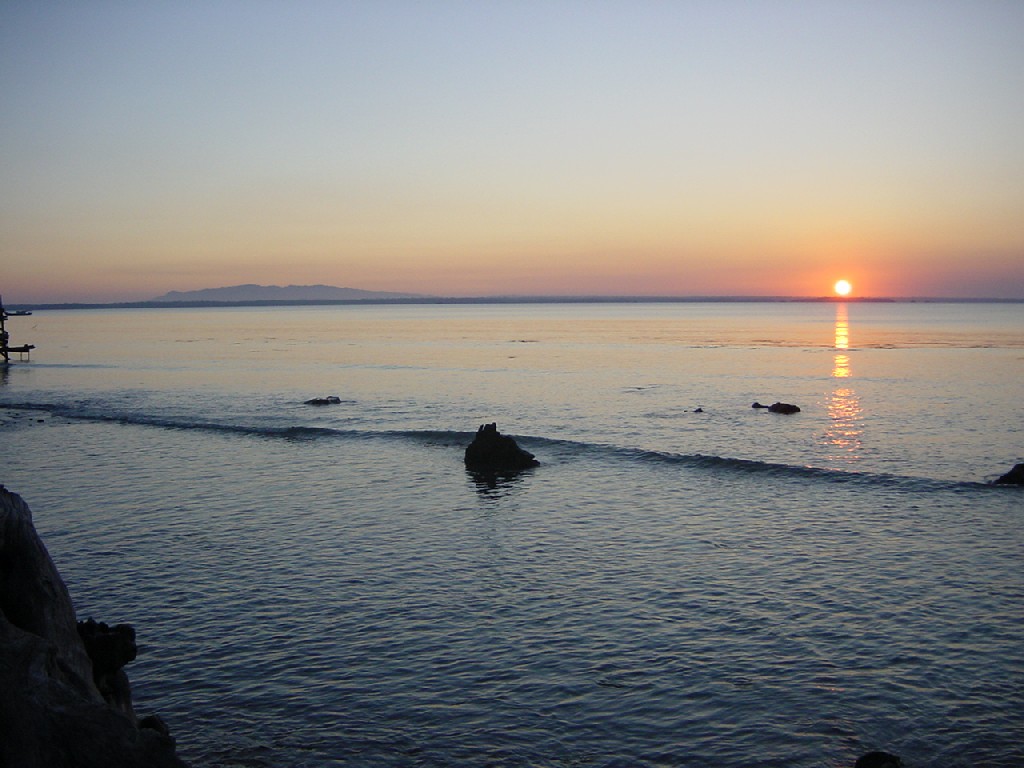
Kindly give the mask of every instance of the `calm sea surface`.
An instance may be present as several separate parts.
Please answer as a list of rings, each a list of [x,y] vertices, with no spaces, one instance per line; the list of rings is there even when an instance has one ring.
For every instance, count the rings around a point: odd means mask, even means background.
[[[1024,491],[989,484],[1024,456],[1024,304],[685,303],[675,304],[392,305],[299,308],[48,311],[9,320],[12,342],[37,344],[32,361],[0,371],[0,481],[25,498],[83,617],[136,625],[141,655],[129,668],[139,713],[160,712],[178,738],[180,753],[197,766],[848,766],[872,748],[896,752],[910,768],[1024,765]],[[466,473],[461,454],[479,424],[492,421],[538,456],[540,468],[489,482]],[[802,407],[793,417],[750,408],[779,400]],[[303,401],[328,394],[342,403],[316,408]]]

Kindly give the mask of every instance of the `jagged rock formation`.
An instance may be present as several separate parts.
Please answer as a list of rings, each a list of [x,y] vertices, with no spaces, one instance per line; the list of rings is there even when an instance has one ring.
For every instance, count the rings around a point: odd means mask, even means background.
[[[154,727],[139,727],[131,711],[131,701],[114,708],[107,702],[97,685],[93,662],[79,632],[69,593],[33,524],[30,509],[20,497],[0,486],[0,765],[23,768],[185,768],[186,764],[175,755],[174,740]],[[109,637],[99,643],[107,646],[109,663],[125,655],[127,632],[115,628],[116,641],[109,638],[110,629],[94,623],[94,628]],[[119,666],[112,674],[102,661],[97,669],[102,677],[125,675]],[[125,676],[121,693],[128,689]],[[134,648],[134,630],[130,642]]]
[[[533,454],[519,447],[513,438],[499,433],[495,423],[480,425],[472,443],[465,450],[465,466],[471,471],[483,473],[512,472],[540,465]]]
[[[92,664],[93,680],[102,697],[109,705],[122,712],[134,722],[136,718],[131,697],[130,682],[122,667],[137,657],[136,634],[134,628],[127,624],[119,624],[113,627],[101,622],[96,622],[91,619],[78,623],[78,631]]]

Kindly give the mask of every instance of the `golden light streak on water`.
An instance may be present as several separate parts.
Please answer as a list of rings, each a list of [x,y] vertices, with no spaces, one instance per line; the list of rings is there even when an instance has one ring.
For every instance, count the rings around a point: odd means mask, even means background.
[[[835,337],[834,348],[838,350],[845,350],[849,349],[849,326],[847,305],[844,303],[836,304]]]
[[[850,332],[847,304],[836,304],[836,315],[834,331],[835,336],[832,377],[843,382],[837,381],[827,404],[828,414],[831,421],[825,433],[825,439],[835,451],[832,459],[854,460],[858,459],[862,441],[861,405],[858,397],[851,385],[852,373],[849,354]]]

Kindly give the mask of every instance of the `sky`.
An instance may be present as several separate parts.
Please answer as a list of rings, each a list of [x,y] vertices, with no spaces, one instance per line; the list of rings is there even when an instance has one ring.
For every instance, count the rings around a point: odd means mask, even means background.
[[[0,14],[0,292],[8,303],[141,301],[167,292],[242,284],[319,284],[448,296],[537,295],[820,296],[842,277],[854,284],[853,295],[1024,298],[1024,6],[1019,0],[672,0],[545,0],[206,1],[2,0]]]

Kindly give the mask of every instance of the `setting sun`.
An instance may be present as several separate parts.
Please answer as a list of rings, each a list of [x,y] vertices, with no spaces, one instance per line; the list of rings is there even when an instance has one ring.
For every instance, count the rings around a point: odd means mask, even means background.
[[[845,297],[850,294],[852,287],[851,283],[844,279],[839,279],[834,285],[834,290],[836,295]]]

